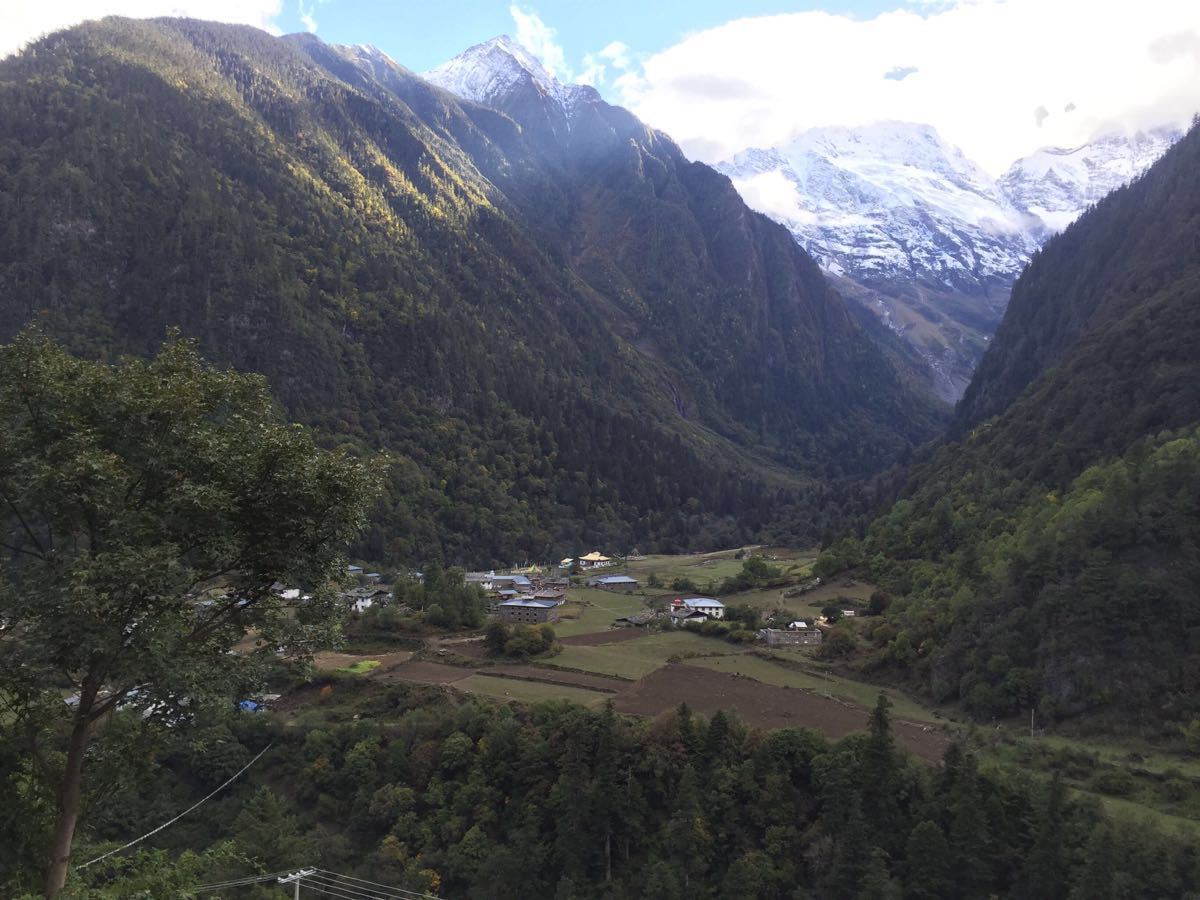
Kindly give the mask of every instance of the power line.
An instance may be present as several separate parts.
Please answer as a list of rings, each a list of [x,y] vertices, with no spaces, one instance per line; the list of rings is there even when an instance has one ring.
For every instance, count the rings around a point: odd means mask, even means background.
[[[329,870],[318,869],[317,871],[321,873],[379,888],[388,891],[397,892],[406,897],[419,898],[422,900],[440,900],[440,898],[430,894],[419,892],[410,891],[402,888],[397,888],[360,878],[333,872]]]
[[[316,877],[322,879],[353,893],[358,893],[365,897],[369,897],[373,900],[404,900],[407,895],[399,889],[389,888],[384,889],[369,887],[351,881],[344,876],[323,874],[318,870],[320,874]]]
[[[339,889],[369,900],[406,900],[420,895],[398,888],[382,886],[372,887],[356,883],[357,879],[353,880],[348,876],[317,870],[317,874],[308,877],[318,879],[323,883],[328,883]]]
[[[307,890],[339,898],[342,900],[360,900],[368,895],[344,893],[330,886],[312,881],[311,877],[301,882],[301,887]]]
[[[271,748],[272,744],[269,744],[236,773],[225,782],[199,801],[173,818],[147,833],[119,847],[76,867],[77,870],[85,868],[133,846],[161,831],[188,814],[210,799],[240,776],[253,765]]]
[[[209,893],[230,888],[270,881],[277,881],[281,883],[299,883],[302,888],[347,900],[441,900],[435,896],[421,892],[416,892],[326,870],[313,868],[303,868],[299,870],[289,870],[263,875],[253,875],[200,886],[193,890],[197,893]]]
[[[243,886],[265,881],[278,879],[289,874],[288,870],[269,874],[257,876],[247,876],[243,878],[203,885],[193,889],[199,893],[206,893],[231,887]]]
[[[315,889],[319,887],[327,887],[338,891],[356,900],[399,900],[399,894],[366,893],[356,889],[352,886],[340,881],[329,879],[323,876],[311,875],[303,880],[303,886]]]

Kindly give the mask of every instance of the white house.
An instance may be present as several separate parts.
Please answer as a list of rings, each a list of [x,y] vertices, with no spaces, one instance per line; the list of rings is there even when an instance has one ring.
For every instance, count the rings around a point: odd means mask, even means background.
[[[592,552],[580,557],[578,561],[581,568],[590,569],[607,567],[612,565],[612,560],[608,557],[603,555],[597,550],[593,550]]]
[[[721,601],[711,598],[694,597],[682,599],[681,604],[685,609],[703,614],[712,619],[723,619],[725,614],[725,607]]]
[[[490,591],[494,589],[494,580],[496,576],[494,570],[486,572],[469,572],[465,574],[465,583],[477,585],[484,591]]]

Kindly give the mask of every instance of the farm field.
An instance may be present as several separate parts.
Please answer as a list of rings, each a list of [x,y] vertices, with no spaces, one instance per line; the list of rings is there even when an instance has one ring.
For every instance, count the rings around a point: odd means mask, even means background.
[[[627,682],[613,677],[566,671],[533,664],[506,664],[489,667],[478,671],[485,674],[514,679],[523,679],[579,687],[603,693],[614,693],[624,688]]]
[[[667,663],[671,657],[689,653],[704,654],[740,654],[745,652],[731,644],[685,632],[677,631],[646,635],[633,640],[591,646],[565,645],[562,652],[546,661],[543,665],[595,672],[635,680],[641,678]]]
[[[383,654],[368,654],[326,651],[316,654],[313,659],[313,664],[317,670],[324,671],[344,669],[370,662],[376,662],[376,667],[385,669],[407,661],[413,656],[413,651],[395,651]]]
[[[444,687],[501,701],[539,702],[557,699],[594,707],[611,699],[620,713],[653,716],[684,703],[706,716],[722,709],[733,712],[747,723],[766,728],[813,727],[834,738],[862,729],[878,689],[813,672],[798,671],[759,656],[739,646],[681,631],[648,634],[630,630],[605,630],[575,636],[581,643],[566,643],[558,655],[537,663],[489,665],[473,668],[423,660],[402,661],[408,656],[397,654],[389,664],[367,670],[362,664],[377,657],[329,654],[323,671],[357,669],[363,673],[353,680],[365,686],[400,681]],[[928,713],[891,691],[899,741],[921,757],[935,760],[945,748],[945,729],[932,726]]]
[[[610,694],[581,687],[562,684],[552,684],[480,674],[473,674],[452,684],[455,689],[503,700],[513,700],[530,703],[551,700],[566,700],[588,706],[599,704],[609,698]]]
[[[640,612],[645,607],[645,597],[615,593],[594,589],[573,587],[569,590],[567,602],[559,608],[559,621],[552,624],[559,638],[608,630],[615,619]]]
[[[635,628],[616,628],[607,630],[568,636],[558,640],[563,646],[597,646],[634,640],[644,637],[645,632]]]
[[[929,723],[939,723],[943,721],[908,697],[896,691],[819,672],[807,672],[749,653],[736,656],[706,657],[686,660],[687,665],[730,674],[735,673],[769,685],[805,690],[827,695],[868,708],[873,705],[879,693],[885,693],[893,704],[892,713],[894,717]],[[784,651],[795,654],[799,663],[807,662],[807,654],[803,651]]]
[[[814,728],[835,739],[867,728],[868,712],[865,708],[808,692],[764,684],[748,678],[687,665],[672,664],[659,669],[617,696],[613,704],[618,712],[652,716],[686,703],[694,711],[710,716],[719,710],[734,710],[746,723],[764,728]],[[950,741],[944,729],[893,720],[896,740],[919,756],[930,761],[939,761]]]

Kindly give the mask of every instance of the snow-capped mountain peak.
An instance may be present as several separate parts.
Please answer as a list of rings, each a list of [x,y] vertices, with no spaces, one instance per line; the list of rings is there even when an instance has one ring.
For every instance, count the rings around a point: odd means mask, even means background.
[[[1164,127],[1127,135],[1116,133],[1105,134],[1076,148],[1047,147],[1016,161],[999,180],[999,185],[1016,205],[1032,214],[1042,224],[1036,235],[1040,240],[1062,230],[1091,205],[1144,171],[1181,137],[1182,133],[1178,128]]]
[[[925,281],[952,289],[971,291],[993,281],[1011,280],[1030,253],[1021,214],[1010,204],[986,173],[943,139],[932,126],[903,122],[882,122],[859,128],[829,127],[810,129],[779,148],[746,150],[716,167],[730,177],[749,204],[785,224],[803,246],[831,271],[870,281]]]
[[[508,36],[499,36],[470,48],[452,59],[423,74],[424,78],[461,98],[485,105],[500,108],[513,97],[529,90],[552,101],[569,115],[584,100],[599,100],[599,95],[589,86],[564,84],[552,75],[532,53]]]

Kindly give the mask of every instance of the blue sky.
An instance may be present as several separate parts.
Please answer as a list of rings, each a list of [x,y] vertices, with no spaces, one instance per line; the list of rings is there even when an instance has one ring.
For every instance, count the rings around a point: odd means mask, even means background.
[[[524,44],[561,80],[591,82],[609,99],[672,136],[690,157],[714,163],[748,147],[781,146],[806,129],[832,126],[853,127],[890,119],[927,124],[994,175],[1016,159],[1047,146],[1074,147],[1106,132],[1185,123],[1200,107],[1200,3],[1195,0],[703,0],[449,0],[20,0],[0,0],[0,57],[48,32],[107,14],[141,17],[175,15],[251,24],[275,33],[309,30],[330,43],[374,44],[411,70],[426,71],[480,41],[505,33]]]
[[[284,0],[283,12],[274,21],[286,31],[306,31],[305,13],[317,24],[317,34],[327,41],[346,44],[372,43],[415,72],[428,70],[472,45],[501,34],[516,35],[511,3],[504,0],[453,0],[449,3],[375,0]],[[907,5],[900,0],[842,0],[838,2],[785,2],[781,0],[688,0],[684,2],[655,2],[651,0],[542,0],[517,4],[552,28],[569,64],[579,70],[583,57],[619,40],[637,54],[651,54],[678,42],[688,33],[718,26],[737,18],[819,9],[867,18],[886,10]]]

